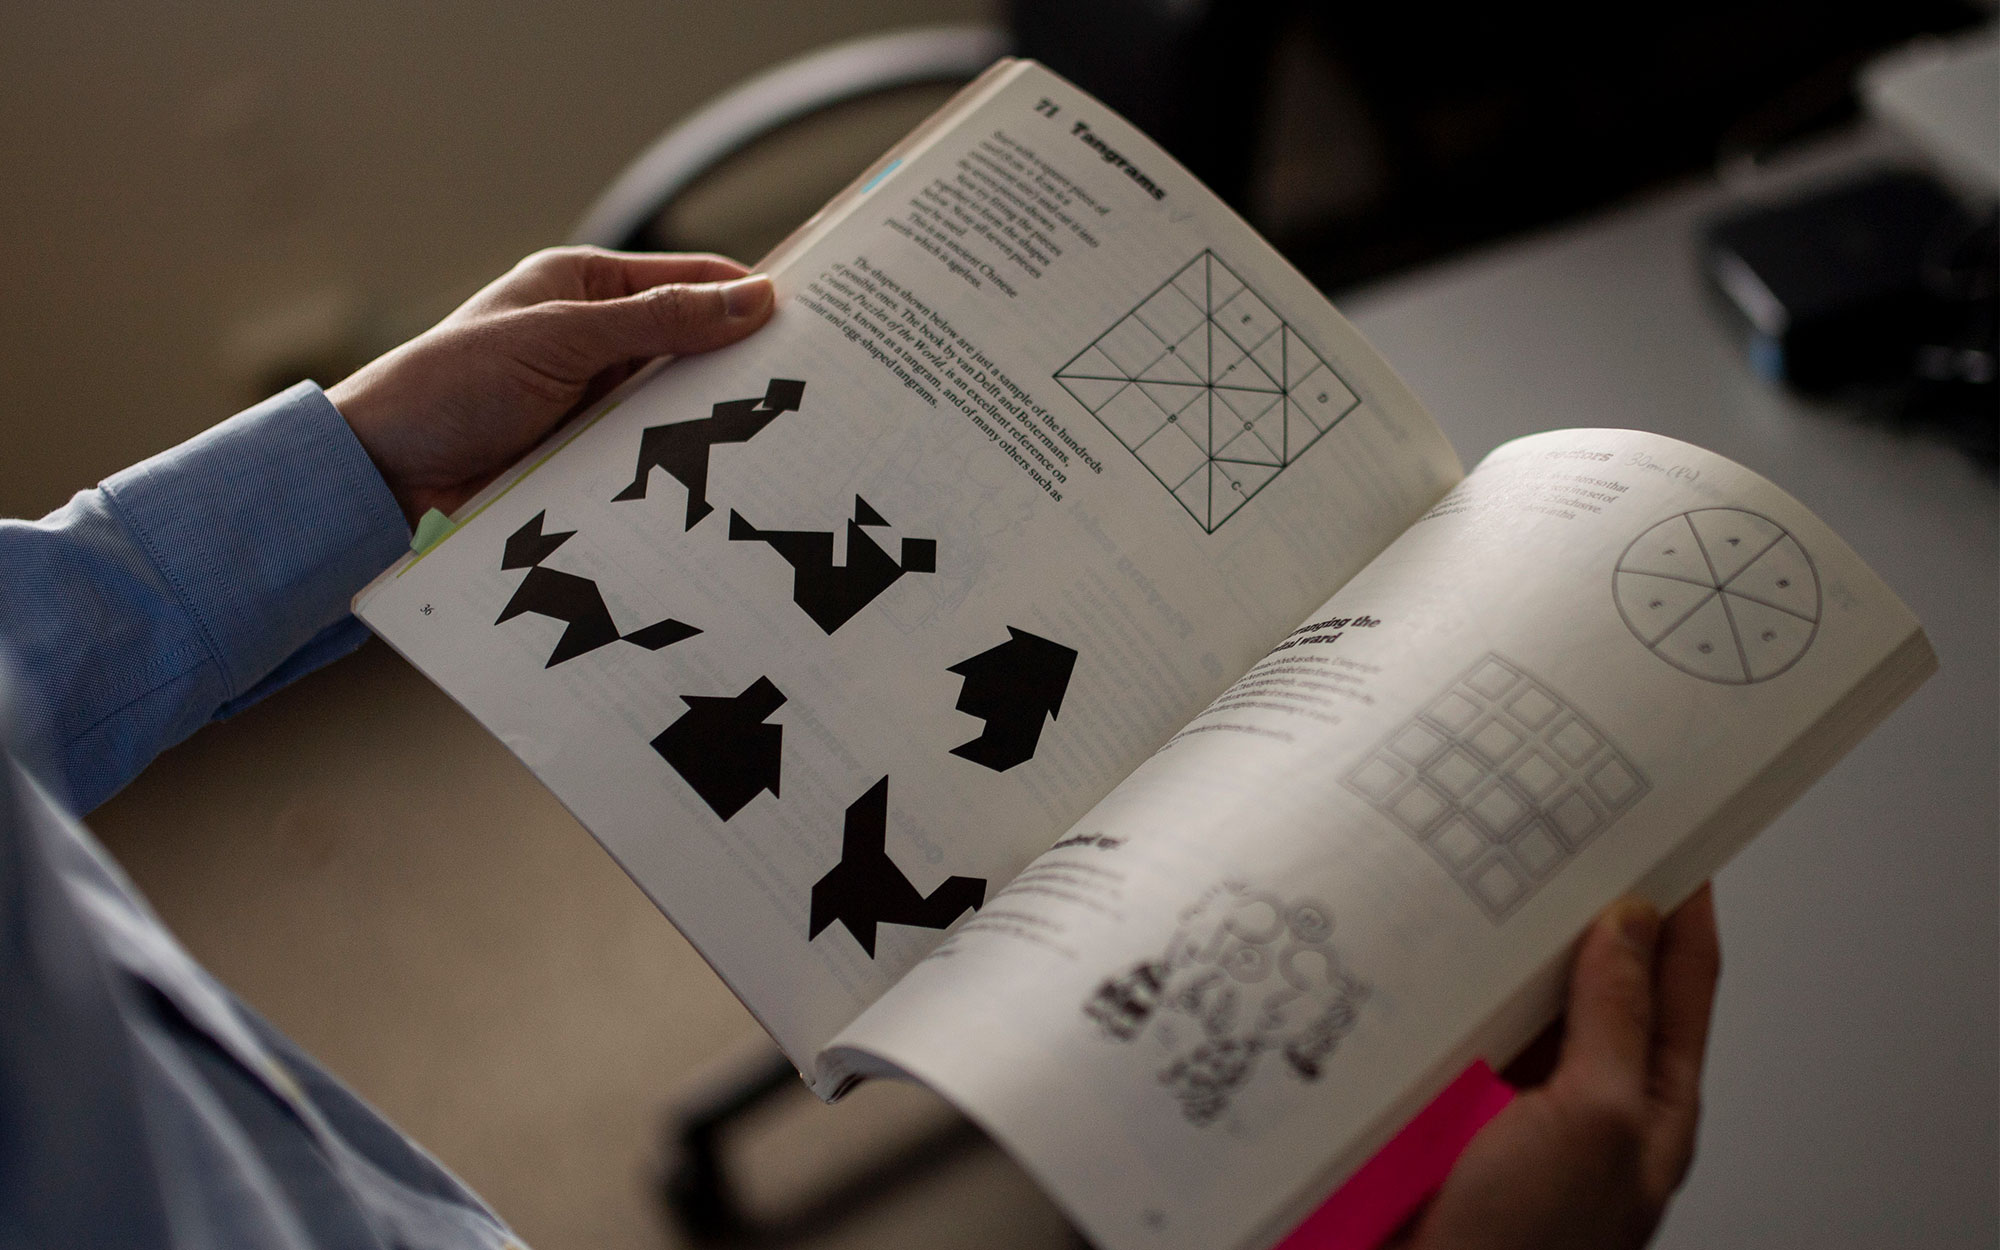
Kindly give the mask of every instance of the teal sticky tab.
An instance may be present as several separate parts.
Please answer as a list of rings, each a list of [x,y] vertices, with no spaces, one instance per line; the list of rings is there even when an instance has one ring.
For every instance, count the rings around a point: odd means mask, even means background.
[[[457,526],[440,510],[433,508],[424,513],[418,522],[410,544],[412,551],[420,554],[426,552],[454,531]]]
[[[861,189],[861,193],[865,194],[872,190],[892,173],[902,164],[902,159],[898,158],[890,162],[865,184]]]

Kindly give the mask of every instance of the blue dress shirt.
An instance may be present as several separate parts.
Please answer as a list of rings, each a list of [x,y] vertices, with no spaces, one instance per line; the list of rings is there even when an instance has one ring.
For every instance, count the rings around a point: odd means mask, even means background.
[[[511,1233],[466,1187],[207,974],[175,941],[76,816],[116,792],[163,749],[359,645],[366,631],[348,612],[350,596],[405,549],[410,536],[393,498],[337,410],[306,382],[104,482],[38,522],[0,521],[0,646],[13,666],[0,661],[0,1250],[67,1247],[509,1247]]]

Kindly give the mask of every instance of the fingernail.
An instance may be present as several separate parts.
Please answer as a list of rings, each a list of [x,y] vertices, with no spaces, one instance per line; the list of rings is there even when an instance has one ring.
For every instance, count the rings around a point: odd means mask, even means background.
[[[1637,899],[1628,899],[1621,902],[1616,920],[1619,936],[1635,953],[1649,955],[1656,939],[1660,923],[1659,913],[1649,902]]]
[[[719,290],[723,297],[725,315],[731,318],[748,316],[761,309],[771,296],[770,280],[766,275],[755,274],[720,284]]]

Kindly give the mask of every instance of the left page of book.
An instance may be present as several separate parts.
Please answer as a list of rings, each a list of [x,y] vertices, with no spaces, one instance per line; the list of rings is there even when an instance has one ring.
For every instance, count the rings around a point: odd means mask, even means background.
[[[1164,153],[1046,70],[1025,61],[995,75],[924,141],[888,162],[774,266],[780,305],[770,325],[740,345],[662,367],[464,513],[444,541],[393,568],[356,600],[362,618],[507,744],[604,845],[710,961],[808,1076],[819,1047],[1461,477],[1449,445],[1391,372],[1310,286]]]

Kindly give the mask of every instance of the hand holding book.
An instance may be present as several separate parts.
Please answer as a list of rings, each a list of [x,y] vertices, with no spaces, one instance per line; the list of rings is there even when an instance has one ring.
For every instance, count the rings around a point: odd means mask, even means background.
[[[1505,1074],[1518,1081],[1550,1042],[1561,1046],[1555,1068],[1522,1092],[1470,1142],[1436,1197],[1385,1250],[1619,1250],[1645,1245],[1692,1162],[1699,1109],[1701,1069],[1720,962],[1711,888],[1705,886],[1664,922],[1645,901],[1626,899],[1608,909],[1582,940],[1571,975],[1567,1015],[1559,1038],[1553,1030]]]
[[[589,405],[651,358],[707,351],[736,341],[766,322],[774,305],[769,281],[730,259],[704,255],[636,255],[573,247],[545,249],[526,258],[429,330],[365,366],[328,392],[413,523],[431,507],[448,512],[458,507],[580,407]]]

